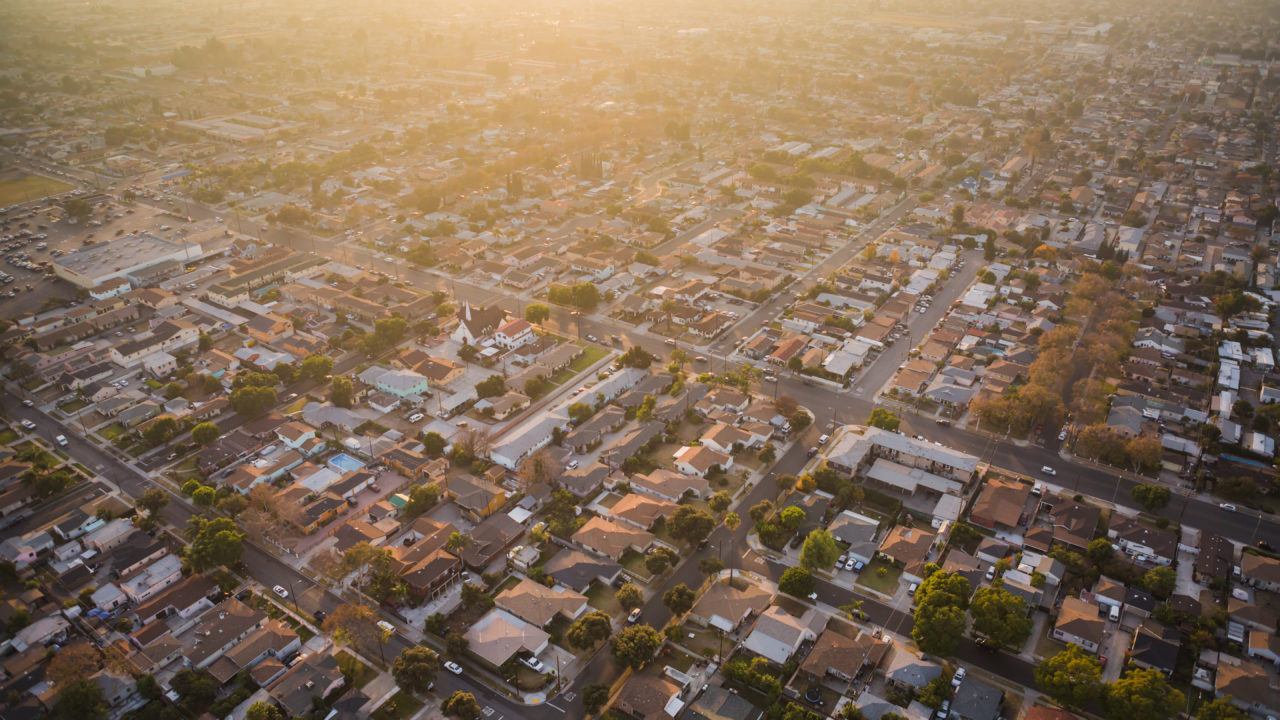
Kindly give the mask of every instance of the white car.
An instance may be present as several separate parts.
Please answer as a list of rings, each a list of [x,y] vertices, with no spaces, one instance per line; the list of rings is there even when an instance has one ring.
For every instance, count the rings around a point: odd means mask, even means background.
[[[542,673],[546,671],[545,665],[536,657],[532,657],[528,658],[521,658],[521,663],[535,672]]]
[[[1056,471],[1052,468],[1048,466],[1042,466],[1041,471],[1042,473],[1051,476],[1056,476]]]
[[[829,434],[822,434],[818,440],[818,444],[821,445],[825,444],[829,439]]]
[[[408,418],[409,422],[418,422],[424,419],[424,413],[415,413]]]
[[[1219,506],[1222,509],[1234,512],[1237,511],[1237,507],[1231,503],[1220,503]]]
[[[852,571],[856,570],[856,566],[858,562],[855,558],[850,557],[844,564],[844,569],[847,571]]]
[[[37,426],[35,423],[28,419],[24,419],[20,421],[20,425],[24,428],[28,430],[35,430]]]
[[[282,598],[287,598],[289,594],[287,590],[283,586],[279,585],[275,585],[272,589],[275,594]]]
[[[956,671],[951,680],[952,687],[959,687],[966,675],[966,669],[963,667],[959,667]]]
[[[450,672],[456,675],[461,676],[463,673],[463,669],[456,663],[452,661],[446,661],[444,664],[444,668]]]
[[[55,437],[55,440],[59,446],[63,447],[67,447],[69,443],[65,435],[60,434]]]
[[[1067,432],[1064,430],[1059,433],[1058,438],[1059,441],[1065,441],[1067,437]]]

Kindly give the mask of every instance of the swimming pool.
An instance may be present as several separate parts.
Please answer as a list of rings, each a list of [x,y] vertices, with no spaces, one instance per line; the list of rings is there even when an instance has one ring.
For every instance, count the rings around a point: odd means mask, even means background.
[[[349,472],[359,470],[365,467],[365,463],[354,457],[346,453],[339,453],[329,458],[326,464],[332,469],[339,472]]]

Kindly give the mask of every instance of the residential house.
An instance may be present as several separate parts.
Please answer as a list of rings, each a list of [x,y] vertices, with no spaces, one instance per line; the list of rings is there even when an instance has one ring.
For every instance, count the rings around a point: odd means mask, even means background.
[[[700,625],[714,627],[726,633],[734,632],[753,615],[759,614],[767,608],[772,598],[772,593],[751,582],[746,583],[740,588],[725,581],[717,581],[712,583],[695,603],[690,613],[690,620]]]
[[[923,659],[922,655],[902,645],[895,645],[885,670],[885,680],[888,685],[906,691],[916,691],[924,689],[935,679],[942,675],[943,669],[939,664]]]
[[[592,583],[611,584],[619,577],[621,566],[610,560],[587,554],[571,548],[561,551],[545,563],[543,570],[559,584],[584,594]]]
[[[869,633],[863,633],[851,626],[838,628],[834,623],[822,632],[799,668],[810,682],[817,682],[828,676],[850,683],[868,669],[878,667],[892,646],[888,637],[874,637]]]
[[[1280,561],[1272,557],[1249,552],[1241,554],[1240,568],[1242,581],[1251,585],[1256,588],[1273,592],[1280,591]]]
[[[517,318],[504,323],[493,332],[493,341],[499,346],[507,350],[513,350],[534,341],[537,337],[531,324],[522,318]]]
[[[681,687],[662,676],[640,673],[634,673],[627,681],[615,697],[612,706],[614,710],[637,720],[670,720],[679,716],[683,703],[680,697],[682,692]]]
[[[561,586],[549,587],[526,577],[517,584],[499,594],[495,599],[496,606],[538,627],[545,627],[557,617],[562,617],[569,621],[575,620],[589,610],[587,597],[573,590]]]
[[[1068,597],[1063,599],[1052,633],[1053,638],[1062,642],[1074,644],[1091,653],[1098,653],[1103,638],[1104,622],[1099,616],[1097,607],[1074,597]]]
[[[316,699],[323,699],[343,685],[344,676],[335,655],[327,653],[315,653],[308,656],[281,675],[267,690],[269,696],[283,711],[286,717],[298,717],[308,715],[314,708]]]
[[[967,675],[955,690],[952,700],[950,717],[960,720],[997,720],[1001,715],[1001,707],[1005,691],[982,682],[971,675]]]
[[[545,650],[551,639],[545,631],[515,616],[503,609],[495,607],[469,628],[464,635],[468,643],[468,651],[493,667],[500,667],[518,653],[528,653],[536,656]]]
[[[833,537],[849,546],[846,552],[849,556],[864,563],[870,563],[878,550],[877,536],[879,523],[873,518],[846,509],[835,516],[827,528]]]
[[[572,536],[572,541],[587,550],[601,556],[615,559],[619,558],[628,550],[644,553],[655,540],[652,533],[597,516],[592,518]]]
[[[1177,554],[1178,539],[1176,533],[1146,526],[1134,519],[1115,513],[1108,531],[1108,536],[1119,549],[1141,561],[1145,560],[1167,566],[1172,564]]]
[[[700,446],[684,446],[674,452],[674,463],[676,468],[683,473],[700,477],[704,477],[715,468],[726,471],[733,467],[733,460],[732,456],[714,450],[709,447],[698,445]]]
[[[777,664],[782,665],[788,662],[803,642],[817,640],[817,629],[824,620],[813,609],[809,609],[800,617],[793,616],[781,607],[771,606],[759,616],[742,644],[744,648]]]
[[[480,308],[472,307],[469,302],[465,302],[458,318],[459,322],[451,336],[455,341],[470,345],[475,345],[495,331],[502,323],[505,317],[505,312],[500,307]]]
[[[1131,663],[1141,668],[1158,670],[1167,676],[1171,675],[1175,667],[1180,645],[1180,634],[1177,628],[1168,627],[1152,619],[1144,620],[1134,634],[1129,651],[1129,659]]]
[[[1030,509],[1028,503],[1032,488],[1030,484],[1009,478],[993,475],[988,477],[978,498],[972,507],[970,518],[975,524],[991,529],[1009,530],[1023,524],[1024,517]]]
[[[642,493],[634,492],[624,496],[602,515],[632,525],[643,530],[650,530],[658,518],[670,517],[679,507],[676,503],[654,497],[650,497]]]
[[[697,475],[680,473],[662,468],[658,468],[646,475],[637,474],[631,477],[631,483],[634,490],[677,504],[687,495],[700,499],[706,499],[710,493],[710,485],[705,479]]]
[[[879,553],[893,562],[902,566],[904,578],[916,583],[923,582],[925,564],[929,562],[932,549],[938,535],[922,529],[897,525],[888,532],[879,547]]]
[[[505,490],[498,486],[468,475],[460,475],[448,480],[444,488],[445,492],[453,499],[455,503],[477,521],[488,517],[502,508],[507,500]]]

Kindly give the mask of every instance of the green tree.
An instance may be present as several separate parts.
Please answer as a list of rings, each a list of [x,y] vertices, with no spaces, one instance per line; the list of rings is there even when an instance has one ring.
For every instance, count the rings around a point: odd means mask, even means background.
[[[192,499],[195,504],[200,507],[211,507],[214,503],[216,499],[216,491],[213,487],[207,486],[202,486],[192,494]]]
[[[237,492],[233,492],[216,501],[216,508],[221,512],[235,518],[248,507],[248,501],[245,496]]]
[[[1131,491],[1131,497],[1149,512],[1154,513],[1169,504],[1171,497],[1171,491],[1167,487],[1148,484],[1142,484],[1134,487]]]
[[[1066,649],[1040,662],[1034,670],[1035,681],[1049,696],[1069,707],[1083,707],[1100,697],[1103,690],[1100,664],[1096,658],[1074,645],[1068,645]]]
[[[587,649],[608,638],[612,631],[612,618],[603,611],[595,610],[584,615],[572,624],[565,632],[565,638],[572,646],[581,649]]]
[[[643,595],[639,588],[632,583],[628,582],[622,585],[618,590],[616,594],[616,598],[619,603],[624,609],[629,610],[639,607],[643,604]]]
[[[796,530],[804,523],[806,516],[804,512],[801,508],[794,506],[788,506],[779,513],[778,521],[783,525],[789,529]]]
[[[581,700],[585,711],[589,714],[594,714],[600,711],[608,701],[610,688],[609,685],[602,683],[594,683],[583,687]]]
[[[1086,552],[1090,560],[1096,565],[1100,566],[1109,561],[1112,557],[1114,553],[1114,546],[1105,538],[1097,538],[1089,543]]]
[[[1104,703],[1106,716],[1110,720],[1161,720],[1178,716],[1185,706],[1186,700],[1182,692],[1170,686],[1163,674],[1157,670],[1133,668],[1127,672],[1107,689]]]
[[[988,262],[994,261],[996,258],[996,246],[994,237],[988,236],[983,246],[983,252],[984,260]]]
[[[200,714],[211,705],[216,696],[220,684],[207,670],[187,668],[177,672],[170,680],[170,687],[179,694],[181,698],[180,705],[186,710],[194,715]]]
[[[186,549],[186,556],[196,570],[201,571],[218,566],[231,567],[238,562],[243,550],[244,533],[239,531],[234,521],[228,518],[216,518],[210,519],[197,515],[189,518],[186,534],[189,544]]]
[[[684,540],[691,544],[699,543],[708,536],[715,526],[715,519],[708,513],[700,508],[688,505],[681,505],[667,520],[667,526],[670,533],[675,538]]]
[[[337,407],[350,408],[352,404],[353,384],[349,378],[339,376],[335,376],[331,383],[329,399],[332,404]]]
[[[167,416],[163,416],[155,420],[144,429],[142,433],[143,438],[152,446],[158,446],[170,440],[177,432],[179,428],[177,421],[173,417]]]
[[[245,716],[246,720],[285,720],[283,713],[274,705],[263,701],[259,701],[252,704],[247,710]]]
[[[617,362],[624,367],[629,367],[641,369],[647,369],[652,363],[655,357],[639,346],[637,345],[630,348],[619,357]]]
[[[868,421],[868,425],[886,430],[892,432],[897,432],[900,425],[900,419],[893,411],[883,408],[876,407],[872,410]]]
[[[441,710],[444,715],[462,720],[475,720],[480,717],[480,709],[474,696],[470,693],[455,690],[441,705]]]
[[[475,388],[477,395],[480,399],[499,396],[506,392],[505,380],[502,375],[494,374],[476,384]]]
[[[448,632],[445,636],[445,648],[448,655],[455,658],[462,658],[465,654],[469,646],[469,641],[463,634],[456,632]]]
[[[1024,599],[1009,592],[1002,587],[994,586],[981,588],[974,594],[969,610],[973,620],[973,632],[1002,648],[1017,648],[1022,646],[1030,635],[1034,624]]]
[[[164,397],[171,400],[179,397],[184,393],[185,389],[181,383],[175,382],[169,382],[164,388]]]
[[[654,655],[663,642],[662,637],[655,629],[646,624],[636,624],[626,628],[613,637],[612,650],[615,656],[622,664],[637,670],[643,667]]]
[[[1142,585],[1156,596],[1163,599],[1169,597],[1175,589],[1177,581],[1176,571],[1172,567],[1156,566],[1147,571],[1142,578]]]
[[[804,409],[797,409],[788,417],[788,421],[793,431],[797,433],[801,432],[811,424],[812,418]]]
[[[967,579],[960,575],[944,572],[935,572],[922,582],[916,593],[917,606],[912,636],[920,649],[928,653],[949,656],[954,652],[966,628],[965,611],[968,607],[971,588]]]
[[[1197,720],[1248,720],[1248,716],[1234,704],[1230,695],[1226,695],[1201,705],[1196,714]]]
[[[140,509],[144,509],[150,517],[155,517],[168,502],[169,498],[168,494],[163,490],[159,488],[150,488],[143,493],[137,500],[137,505]]]
[[[732,503],[732,496],[726,491],[719,491],[709,500],[708,504],[713,512],[718,513],[725,511]]]
[[[247,417],[255,417],[260,415],[277,404],[277,394],[274,387],[256,386],[245,386],[233,390],[229,399],[232,408],[238,413]]]
[[[406,648],[394,661],[391,669],[393,678],[401,689],[417,694],[426,692],[434,681],[440,665],[438,655],[429,648],[419,645],[414,645]]]
[[[548,305],[537,303],[533,303],[526,307],[524,315],[525,320],[532,324],[539,324],[543,323],[550,318],[551,313]]]
[[[196,444],[202,446],[208,445],[218,439],[221,435],[221,431],[218,426],[211,422],[202,422],[193,427],[191,433],[192,441]]]
[[[207,334],[201,333],[198,338],[198,348],[201,353],[207,352],[213,349],[214,343],[213,338]]]
[[[808,569],[830,569],[838,558],[840,551],[838,546],[828,530],[818,528],[809,533],[802,546],[799,559],[800,565]]]
[[[713,576],[719,573],[724,567],[724,563],[717,557],[709,557],[699,561],[699,571],[704,574],[709,576]]]
[[[427,457],[438,458],[442,456],[447,443],[441,434],[434,431],[429,431],[423,435],[422,440]]]
[[[751,507],[748,511],[748,515],[753,522],[760,522],[766,519],[773,510],[774,504],[768,500],[764,500]]]
[[[801,598],[806,598],[814,592],[815,581],[810,571],[805,568],[793,566],[787,569],[780,579],[778,586],[779,591]]]
[[[98,685],[88,678],[80,678],[69,683],[58,690],[53,716],[59,720],[105,720],[108,716],[108,706]]]
[[[689,611],[692,607],[696,599],[696,593],[686,585],[681,583],[666,591],[663,596],[663,603],[674,615],[678,617]]]
[[[324,355],[310,355],[302,360],[299,371],[301,377],[310,379],[317,383],[323,383],[328,377],[332,371],[334,363],[332,359]]]

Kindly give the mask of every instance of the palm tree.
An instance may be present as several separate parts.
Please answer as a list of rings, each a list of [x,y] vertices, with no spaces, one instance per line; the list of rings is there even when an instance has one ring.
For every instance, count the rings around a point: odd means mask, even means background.
[[[729,512],[725,517],[723,521],[724,526],[729,530],[730,534],[729,539],[731,553],[736,552],[736,548],[733,547],[734,533],[741,523],[741,517],[735,512]],[[732,586],[733,578],[733,563],[731,558],[730,567],[730,583]]]
[[[468,538],[455,531],[447,539],[445,546],[446,551],[450,552],[456,555],[469,543]]]

